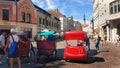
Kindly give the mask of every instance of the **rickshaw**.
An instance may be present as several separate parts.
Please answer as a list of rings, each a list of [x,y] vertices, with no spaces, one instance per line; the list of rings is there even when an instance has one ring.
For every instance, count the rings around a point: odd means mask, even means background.
[[[67,45],[65,48],[64,52],[64,56],[63,57],[65,61],[72,60],[85,61],[87,61],[87,50],[85,46],[84,47],[83,43],[85,40],[85,32],[83,31],[71,31],[63,33],[65,34],[65,38]],[[72,45],[68,44],[68,40],[75,40],[79,41],[76,46],[76,44],[74,45]]]
[[[34,51],[33,46],[30,41],[28,37],[28,34],[26,33],[22,33],[17,35],[25,42],[28,42],[26,44],[22,43],[19,42],[19,47],[20,53],[20,57],[23,61],[26,60],[28,61],[28,59],[30,63],[30,60],[34,59],[35,53]]]
[[[56,42],[55,41],[54,31],[40,31],[40,32],[38,32],[38,35],[40,35],[40,36],[47,36],[47,39],[44,40],[39,40],[37,41],[37,60],[38,62],[41,62],[42,60],[44,61],[48,59],[56,59]],[[45,60],[42,59],[45,59]],[[46,59],[45,58],[46,58]]]

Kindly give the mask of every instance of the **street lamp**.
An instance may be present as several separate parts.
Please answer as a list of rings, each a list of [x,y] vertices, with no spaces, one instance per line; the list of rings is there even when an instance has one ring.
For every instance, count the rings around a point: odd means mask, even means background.
[[[92,28],[94,34],[94,20],[92,18],[91,22],[92,24]]]

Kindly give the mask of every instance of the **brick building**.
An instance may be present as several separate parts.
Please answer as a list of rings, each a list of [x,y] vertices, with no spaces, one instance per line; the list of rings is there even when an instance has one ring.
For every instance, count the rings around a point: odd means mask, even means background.
[[[9,32],[10,29],[13,28],[17,28],[15,29],[19,32],[21,31],[28,32],[28,34],[29,32],[31,39],[33,34],[37,32],[36,27],[37,27],[36,23],[37,21],[36,10],[34,6],[31,1],[32,0],[19,0],[15,2],[14,0],[0,0],[0,28],[1,30],[5,30]]]

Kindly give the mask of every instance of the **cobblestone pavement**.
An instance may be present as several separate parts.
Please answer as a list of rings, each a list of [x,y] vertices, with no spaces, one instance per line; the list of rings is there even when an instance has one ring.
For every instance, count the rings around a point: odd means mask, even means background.
[[[105,45],[100,45],[100,53],[96,53],[96,51],[93,43],[91,43],[91,53],[89,54],[90,60],[89,58],[89,62],[80,62],[70,61],[68,62],[64,61],[62,57],[63,57],[63,52],[66,45],[65,41],[59,41],[61,42],[57,42],[57,59],[56,61],[52,61],[47,63],[44,65],[43,65],[39,63],[33,62],[29,64],[24,62],[23,64],[22,62],[22,67],[25,68],[120,68],[120,58],[119,60],[120,56],[120,47],[114,47],[116,46],[110,43],[108,43]],[[9,65],[6,63],[5,63],[1,65],[0,64],[0,68],[9,68]],[[15,62],[15,68],[17,68],[17,64]],[[76,42],[72,42],[70,43],[74,43]],[[5,58],[4,58],[5,60],[7,59]]]

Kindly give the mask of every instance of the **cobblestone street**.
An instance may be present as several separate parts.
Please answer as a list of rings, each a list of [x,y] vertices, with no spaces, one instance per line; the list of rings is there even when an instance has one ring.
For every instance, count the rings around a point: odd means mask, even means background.
[[[41,64],[34,62],[33,62],[30,64],[26,63],[22,63],[23,68],[120,68],[120,61],[119,56],[120,58],[120,52],[119,54],[120,50],[120,47],[115,47],[113,44],[107,43],[106,47],[105,45],[100,45],[100,53],[97,54],[93,43],[91,43],[91,53],[89,54],[90,60],[89,58],[89,62],[83,62],[71,61],[67,61],[69,62],[64,61],[62,57],[63,57],[63,52],[66,44],[65,41],[61,41],[57,43],[57,59],[56,61],[52,61],[45,64],[47,65],[41,66]],[[9,68],[9,65],[7,63],[3,63],[5,64],[0,65],[0,68]],[[15,67],[17,66],[15,63]],[[70,42],[73,43],[75,42]]]
[[[48,66],[48,68],[51,63],[51,66],[54,66],[52,67],[51,68],[55,67],[53,68],[119,68],[120,67],[119,62],[120,64],[120,58],[119,60],[120,55],[119,50],[120,52],[120,47],[115,47],[115,45],[108,43],[105,45],[100,45],[100,52],[101,53],[97,54],[93,43],[91,43],[91,52],[89,56],[90,56],[89,62],[66,62],[63,60],[58,60],[57,62],[49,63]],[[64,43],[62,42],[60,43],[64,45]],[[59,45],[57,46],[61,46],[63,45]],[[58,56],[60,57],[62,55]],[[61,53],[57,53],[59,54]]]

